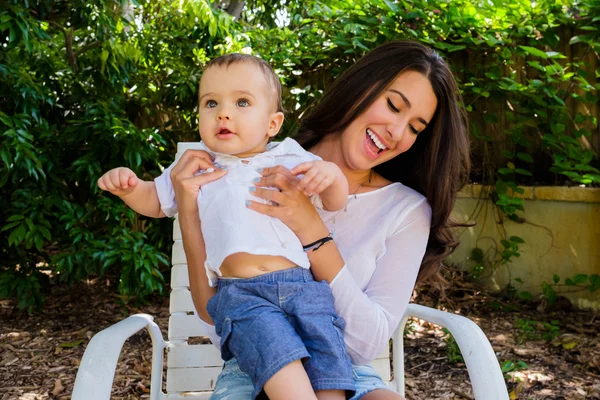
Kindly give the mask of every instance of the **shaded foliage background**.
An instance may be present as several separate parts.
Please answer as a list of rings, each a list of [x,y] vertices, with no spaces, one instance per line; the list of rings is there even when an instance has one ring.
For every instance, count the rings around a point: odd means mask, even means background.
[[[64,284],[107,272],[119,276],[118,289],[122,296],[139,298],[163,289],[172,222],[138,217],[117,198],[97,192],[96,181],[106,169],[126,165],[144,179],[151,179],[173,160],[176,142],[197,140],[197,88],[203,63],[217,55],[234,51],[251,51],[272,63],[285,85],[284,104],[289,112],[283,131],[287,135],[333,79],[370,49],[391,39],[410,38],[429,44],[447,58],[455,70],[468,110],[474,144],[475,182],[496,185],[495,204],[513,220],[521,219],[522,201],[513,197],[519,183],[535,183],[597,185],[600,181],[598,166],[598,69],[600,1],[477,1],[307,0],[250,1],[160,0],[143,2],[106,0],[7,0],[0,5],[0,297],[17,297],[19,308],[31,311],[43,303],[43,287],[51,270]]]

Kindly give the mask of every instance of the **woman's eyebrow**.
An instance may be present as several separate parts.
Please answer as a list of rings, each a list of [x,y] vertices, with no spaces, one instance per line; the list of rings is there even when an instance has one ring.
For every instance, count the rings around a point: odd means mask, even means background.
[[[403,100],[406,105],[407,108],[411,108],[412,105],[411,104],[407,97],[401,92],[395,89],[389,89],[390,91],[395,93],[399,95]],[[422,118],[418,117],[417,116],[417,120],[426,126],[428,125],[428,122]]]
[[[407,97],[401,92],[395,89],[389,89],[390,91],[395,93],[399,95],[404,101],[407,107],[407,108],[411,108],[412,105],[411,104]]]

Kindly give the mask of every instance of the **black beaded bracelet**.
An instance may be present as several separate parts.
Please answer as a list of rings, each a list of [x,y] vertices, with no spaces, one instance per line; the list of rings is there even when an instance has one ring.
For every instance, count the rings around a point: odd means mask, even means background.
[[[303,250],[306,252],[310,250],[316,251],[323,245],[328,242],[333,240],[332,234],[330,233],[329,235],[309,244],[305,246],[303,246]]]

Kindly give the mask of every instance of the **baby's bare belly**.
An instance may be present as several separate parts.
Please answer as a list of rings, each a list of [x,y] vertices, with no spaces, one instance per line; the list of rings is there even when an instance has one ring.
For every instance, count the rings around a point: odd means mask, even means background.
[[[240,252],[232,254],[225,258],[220,268],[223,277],[250,278],[264,274],[296,267],[296,264],[284,257],[280,256],[258,255]]]

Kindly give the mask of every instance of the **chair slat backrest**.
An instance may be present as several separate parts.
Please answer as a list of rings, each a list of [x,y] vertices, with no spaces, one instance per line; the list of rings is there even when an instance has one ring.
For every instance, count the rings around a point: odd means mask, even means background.
[[[207,398],[207,392],[212,391],[217,377],[221,370],[223,362],[216,347],[211,344],[188,344],[195,338],[204,336],[199,321],[193,313],[194,309],[190,291],[186,260],[182,242],[178,219],[174,220],[173,239],[170,308],[170,313],[168,333],[169,343],[167,355],[167,395],[169,399],[190,398]],[[391,373],[390,368],[389,349],[387,349],[371,364],[382,377],[384,381],[389,382]],[[178,143],[177,159],[188,149],[199,149],[199,143]]]

